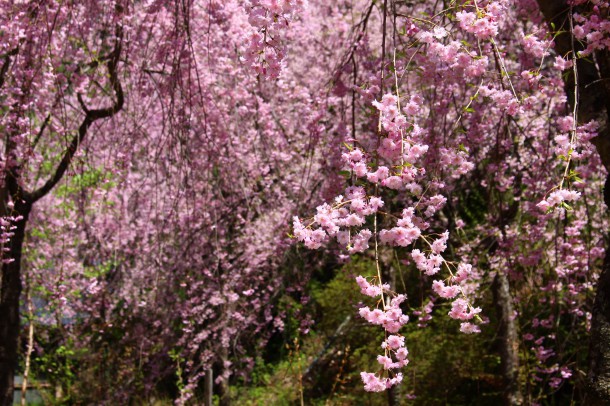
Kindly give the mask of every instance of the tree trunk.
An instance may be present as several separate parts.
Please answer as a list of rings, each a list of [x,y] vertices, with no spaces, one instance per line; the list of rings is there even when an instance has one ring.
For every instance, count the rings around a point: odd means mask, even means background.
[[[492,285],[495,306],[498,319],[501,362],[502,375],[504,383],[504,404],[508,406],[523,404],[523,396],[520,389],[519,380],[519,355],[518,353],[519,345],[515,323],[513,318],[514,312],[512,297],[509,290],[509,282],[507,276],[503,273],[497,273]]]
[[[213,370],[210,366],[206,371],[204,378],[204,386],[203,391],[204,401],[203,399],[204,406],[213,406]]]
[[[31,207],[28,203],[16,202],[15,207],[15,214],[22,216],[22,219],[15,223],[16,228],[9,244],[9,251],[2,257],[14,259],[11,263],[2,263],[0,287],[0,406],[9,406],[13,404],[14,376],[18,361],[18,342],[20,329],[19,302],[22,288],[21,277],[21,258],[26,226]]]
[[[23,377],[21,392],[21,406],[27,406],[26,398],[31,361],[31,357],[33,350],[34,330],[33,309],[31,293],[31,287],[30,283],[31,279],[26,275],[26,303],[28,314],[29,323],[28,328],[28,337]]]
[[[219,406],[230,406],[231,404],[230,390],[229,383],[228,379],[223,379],[218,383]],[[218,364],[219,371],[218,376],[222,376],[225,369],[226,362],[229,356],[228,349],[222,348],[220,351],[220,360]]]
[[[590,368],[588,377],[589,383],[589,393],[588,404],[595,405],[605,405],[610,404],[610,250],[607,249],[601,274],[598,281],[597,290],[592,316],[591,340],[589,353],[590,359]],[[606,188],[610,185],[606,181]]]
[[[595,300],[592,313],[592,322],[589,352],[588,395],[588,403],[592,405],[605,405],[610,404],[610,248],[606,246],[606,252],[601,273],[597,283],[597,288]],[[607,207],[610,207],[610,174],[606,180],[604,188],[604,199]]]

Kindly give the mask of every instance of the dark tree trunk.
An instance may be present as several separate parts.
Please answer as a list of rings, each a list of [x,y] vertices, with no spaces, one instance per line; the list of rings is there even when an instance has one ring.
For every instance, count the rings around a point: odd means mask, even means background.
[[[591,338],[589,352],[588,395],[588,403],[594,406],[599,405],[606,405],[610,404],[610,247],[606,247],[606,252],[601,273],[597,283],[596,295],[592,315]],[[604,200],[607,207],[610,207],[610,174],[606,180],[604,188]]]
[[[20,327],[19,301],[22,288],[21,277],[21,264],[22,250],[26,227],[31,205],[27,203],[16,203],[14,216],[23,216],[21,220],[15,223],[16,228],[9,244],[9,250],[2,258],[13,258],[12,262],[3,264],[1,268],[0,293],[0,405],[9,406],[13,404],[14,376],[18,361],[18,342]]]
[[[519,405],[523,404],[523,397],[519,383],[519,356],[518,352],[519,346],[516,327],[513,317],[514,309],[509,288],[509,282],[507,276],[503,273],[497,273],[492,284],[492,288],[498,321],[501,363],[504,390],[503,397],[505,406]]]
[[[602,272],[598,281],[597,290],[592,316],[592,323],[590,349],[589,353],[590,359],[590,368],[588,376],[589,384],[589,391],[588,404],[595,405],[605,405],[610,404],[610,250],[607,250],[604,261]],[[605,186],[608,187],[608,181]]]
[[[571,105],[574,106],[576,86],[578,94],[578,110],[579,124],[594,120],[600,124],[599,135],[592,140],[608,173],[610,173],[610,130],[608,125],[610,121],[610,52],[604,50],[595,52],[594,58],[578,58],[577,67],[577,81],[572,71],[563,76],[567,95]],[[610,247],[607,243],[604,262],[596,290],[596,296],[593,308],[589,355],[588,394],[587,404],[595,405],[610,404]],[[570,55],[582,49],[581,43],[573,38],[570,23],[570,12],[587,12],[590,3],[572,11],[565,0],[537,0],[540,8],[548,24],[553,24],[556,29],[564,32],[556,37],[555,51],[562,56]],[[610,176],[605,182],[604,198],[606,209],[610,208]]]

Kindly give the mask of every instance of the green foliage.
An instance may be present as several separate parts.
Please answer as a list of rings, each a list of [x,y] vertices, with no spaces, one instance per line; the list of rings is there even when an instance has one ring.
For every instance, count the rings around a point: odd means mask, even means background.
[[[78,193],[84,189],[99,189],[107,191],[116,186],[116,183],[112,181],[113,174],[106,170],[98,168],[91,168],[80,174],[76,174],[68,178],[68,181],[63,184],[58,186],[55,193],[60,197],[66,197],[72,194]]]
[[[272,363],[258,357],[250,382],[233,386],[236,404],[253,405],[299,405],[299,388],[302,381],[305,405],[387,405],[387,393],[369,393],[364,391],[360,377],[360,371],[375,371],[380,368],[376,360],[383,338],[383,331],[363,321],[356,313],[362,302],[372,306],[374,300],[359,294],[354,277],[358,275],[373,276],[376,272],[374,261],[361,257],[336,272],[333,278],[326,282],[314,279],[309,286],[312,300],[310,306],[318,322],[307,336],[302,337],[302,347],[298,357],[292,345],[279,362]],[[395,393],[400,404],[419,405],[484,405],[501,403],[502,384],[499,373],[499,355],[492,350],[495,330],[492,325],[484,326],[482,333],[476,337],[458,333],[459,323],[447,317],[448,305],[444,303],[435,310],[432,321],[427,328],[418,328],[415,322],[408,324],[405,333],[412,363],[404,369],[405,380]],[[418,277],[407,271],[403,279],[412,288]],[[299,364],[304,378],[299,379]]]
[[[120,265],[116,262],[111,260],[112,261],[107,261],[102,263],[98,265],[85,266],[84,271],[84,276],[88,278],[98,278],[107,275],[117,268]]]
[[[274,364],[266,362],[260,357],[256,359],[254,368],[251,374],[251,381],[246,385],[234,386],[231,391],[232,398],[235,399],[235,404],[244,405],[286,405],[297,404],[298,399],[300,398],[299,389],[302,385],[302,380],[300,377],[304,368],[306,368],[307,362],[311,355],[304,354],[299,351],[295,352],[296,346],[287,346],[288,351],[285,358],[278,363]]]
[[[79,359],[84,355],[84,350],[75,348],[73,341],[69,340],[64,343],[54,348],[50,351],[44,352],[35,358],[33,368],[34,376],[40,376],[65,390],[65,395],[59,398],[46,396],[46,404],[66,404],[71,402],[72,387],[76,384],[79,378],[77,370],[78,370]]]

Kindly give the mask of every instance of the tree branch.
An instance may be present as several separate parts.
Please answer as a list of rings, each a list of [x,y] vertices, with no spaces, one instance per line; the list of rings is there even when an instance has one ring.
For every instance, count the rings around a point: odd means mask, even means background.
[[[4,84],[6,75],[10,66],[10,57],[16,55],[19,49],[15,48],[14,48],[4,55],[3,56],[4,62],[1,68],[0,69],[0,88],[2,88],[3,84]]]
[[[106,63],[110,78],[110,82],[116,95],[116,100],[113,105],[106,108],[98,109],[88,109],[82,100],[79,95],[79,100],[86,114],[80,126],[76,135],[72,139],[52,177],[48,179],[44,185],[35,191],[30,193],[24,192],[23,197],[26,202],[33,203],[46,195],[62,178],[65,173],[78,149],[79,145],[84,141],[89,129],[94,122],[101,119],[112,117],[123,108],[124,102],[124,96],[121,84],[118,78],[117,69],[122,46],[122,29],[117,26],[116,31],[117,42],[114,49]]]

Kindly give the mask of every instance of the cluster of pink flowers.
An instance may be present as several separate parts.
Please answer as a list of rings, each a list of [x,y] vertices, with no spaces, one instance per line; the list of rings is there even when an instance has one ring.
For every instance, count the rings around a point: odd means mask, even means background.
[[[480,93],[482,97],[487,97],[494,101],[497,106],[501,109],[505,111],[512,116],[516,116],[520,111],[519,101],[516,98],[513,93],[508,90],[499,90],[499,89],[487,86],[482,86],[480,89]]]
[[[406,298],[404,295],[396,295],[391,301],[390,305],[386,306],[384,310],[378,309],[371,310],[370,308],[364,307],[359,309],[359,314],[370,323],[376,325],[381,325],[388,333],[397,333],[402,326],[408,322],[409,318],[405,314],[404,316],[399,306]],[[379,288],[379,297],[388,289],[384,289]]]
[[[574,127],[574,118],[571,116],[565,116],[557,119],[557,125],[561,133],[554,137],[555,145],[554,151],[557,156],[563,156],[565,158],[569,156],[574,159],[583,159],[588,157],[595,152],[590,142],[593,137],[597,135],[597,123],[592,122]]]
[[[423,222],[416,216],[414,216],[414,210],[412,207],[404,210],[402,218],[397,221],[397,227],[387,230],[381,230],[380,235],[380,241],[389,245],[401,246],[405,247],[418,240],[421,235],[421,227],[423,226]]]
[[[590,14],[586,16],[576,13],[574,15],[574,20],[578,23],[573,30],[574,37],[582,41],[586,41],[587,47],[585,50],[580,52],[580,56],[587,56],[591,54],[596,50],[610,49],[610,22],[607,17],[610,6],[610,2],[606,1],[595,1]]]
[[[370,284],[364,277],[358,276],[356,280],[363,294],[373,297],[381,296],[381,303],[383,303],[383,310],[378,308],[373,310],[366,306],[359,309],[359,315],[372,324],[382,326],[386,332],[386,339],[380,344],[385,353],[377,355],[377,362],[392,376],[385,377],[371,372],[361,372],[361,377],[366,391],[375,392],[383,391],[401,382],[403,378],[402,373],[393,371],[405,367],[408,363],[408,351],[405,345],[405,337],[397,333],[409,320],[409,316],[403,314],[400,305],[407,297],[403,295],[395,295],[386,306],[383,297],[384,292],[390,294],[388,284],[376,285]]]
[[[483,9],[478,8],[475,12],[467,11],[460,11],[456,14],[456,18],[459,23],[461,28],[465,31],[474,34],[478,39],[483,40],[489,39],[495,37],[498,33],[498,22],[504,12],[504,7],[498,2],[491,2]]]
[[[524,36],[521,42],[523,46],[524,51],[529,54],[537,58],[541,58],[545,56],[548,52],[551,46],[552,41],[548,40],[542,40],[538,38],[535,34],[529,34]]]
[[[464,320],[464,321],[473,319],[473,318],[482,311],[479,307],[474,308],[470,305],[466,299],[458,298],[452,303],[452,307],[448,315],[453,319]],[[471,333],[480,331],[477,326],[470,323],[462,323],[461,327],[461,331]]]
[[[282,62],[286,54],[286,48],[282,41],[282,32],[298,14],[302,11],[306,0],[249,0],[245,7],[249,17],[248,21],[254,30],[250,32],[246,40],[246,48],[242,60],[258,74],[274,79],[278,77],[281,71]]]
[[[543,211],[547,211],[550,209],[561,207],[564,202],[576,201],[581,197],[581,193],[576,191],[564,189],[559,189],[561,190],[556,190],[550,193],[548,197],[537,204],[537,206]]]
[[[571,60],[567,60],[565,59],[561,56],[556,56],[554,62],[554,67],[557,69],[561,71],[571,68],[573,66],[573,62]]]
[[[368,247],[368,241],[372,236],[372,232],[365,228],[353,232],[352,227],[362,227],[366,221],[365,216],[376,213],[384,204],[382,199],[378,197],[367,197],[364,188],[351,186],[346,189],[345,196],[337,196],[334,205],[324,204],[318,207],[312,223],[306,228],[298,217],[294,217],[293,222],[295,237],[300,241],[304,243],[307,248],[318,249],[332,237],[336,238],[340,245],[344,247],[351,253],[364,252]],[[311,228],[315,225],[319,226],[315,229]]]
[[[433,31],[423,31],[418,33],[417,37],[420,42],[427,44],[426,54],[430,61],[439,62],[439,70],[443,70],[443,64],[449,69],[458,72],[462,72],[468,77],[472,79],[478,78],[485,73],[488,64],[488,60],[487,56],[475,56],[465,51],[462,43],[456,40],[450,41],[446,44],[441,41],[447,34],[446,30],[438,27]]]
[[[398,96],[386,93],[380,101],[371,102],[380,112],[380,126],[384,131],[377,144],[376,150],[370,155],[363,147],[367,143],[351,146],[341,156],[344,168],[352,172],[353,179],[370,183],[378,191],[380,187],[405,192],[417,198],[417,202],[404,208],[394,227],[372,231],[367,226],[366,216],[377,214],[384,204],[380,196],[369,196],[363,186],[348,186],[344,196],[337,196],[332,204],[323,204],[317,207],[317,213],[309,223],[305,224],[296,216],[293,221],[295,238],[309,248],[318,249],[333,238],[351,254],[366,251],[369,247],[369,241],[376,231],[379,242],[390,246],[407,247],[420,241],[429,246],[427,250],[413,249],[411,255],[416,267],[429,276],[438,275],[444,263],[450,274],[447,287],[442,280],[433,281],[433,289],[440,298],[453,299],[460,294],[461,298],[455,299],[450,316],[463,322],[471,319],[481,310],[470,305],[462,288],[470,277],[471,269],[469,265],[459,265],[455,275],[451,271],[452,265],[448,264],[441,254],[446,250],[449,235],[447,231],[434,238],[423,233],[431,227],[427,220],[446,205],[447,198],[440,194],[427,195],[422,185],[426,171],[421,162],[430,147],[424,141],[426,132],[416,124],[416,116],[421,113],[423,99],[417,94],[412,95],[401,110]],[[398,334],[401,327],[408,322],[409,317],[403,314],[400,305],[407,297],[391,293],[390,286],[379,280],[374,285],[360,275],[356,280],[363,294],[372,297],[381,297],[380,303],[382,308],[371,309],[367,307],[360,308],[359,313],[367,322],[383,327],[387,338],[382,344],[385,353],[376,358],[388,375],[384,377],[374,373],[362,372],[361,376],[367,391],[382,391],[402,381],[402,374],[394,371],[407,365],[407,350],[404,344],[404,338]],[[471,170],[473,166],[466,158],[466,151],[451,151],[446,148],[438,148],[440,161],[443,166],[451,169],[451,176],[455,178]],[[479,328],[469,322],[464,322],[460,331],[467,333],[480,332]],[[443,189],[442,183],[434,182],[426,190]],[[390,300],[384,300],[384,295],[395,296]],[[428,319],[432,309],[432,304],[426,312]],[[436,36],[443,36],[443,32],[437,29]]]
[[[418,269],[424,272],[426,275],[431,276],[437,274],[440,270],[441,265],[442,265],[444,260],[442,256],[438,254],[431,254],[427,256],[418,249],[414,249],[411,254],[413,260]]]
[[[481,312],[480,308],[472,306],[466,297],[464,286],[473,278],[471,264],[459,263],[455,274],[452,274],[446,281],[442,280],[434,280],[432,283],[432,290],[440,297],[446,299],[453,299],[459,295],[463,296],[453,301],[451,311],[447,314],[453,319],[466,321],[471,319]],[[441,254],[446,248],[446,243],[449,235],[446,231],[440,237],[431,244],[431,252],[427,256],[419,250],[413,250],[411,256],[418,269],[430,276],[437,274],[440,270],[440,268],[445,262]],[[460,331],[466,333],[476,333],[480,332],[480,328],[476,325],[469,322],[463,322]],[[428,303],[430,311],[426,312],[428,317],[427,320],[419,319],[422,323],[430,319],[429,314],[433,305],[432,301]],[[424,314],[419,311],[418,315]]]
[[[377,150],[378,155],[388,161],[389,165],[378,165],[373,171],[364,151],[359,148],[353,148],[342,154],[342,159],[347,169],[351,170],[355,177],[364,178],[371,183],[395,190],[406,190],[416,195],[420,195],[423,189],[417,182],[425,173],[425,169],[414,166],[428,150],[428,146],[415,141],[411,138],[421,133],[421,129],[415,125],[408,137],[405,133],[408,125],[407,117],[398,110],[398,97],[386,93],[380,102],[374,100],[373,105],[378,108],[381,114],[381,122],[388,135],[382,139]],[[365,251],[369,247],[368,242],[373,233],[366,228],[362,228],[366,222],[366,216],[375,214],[385,204],[379,196],[367,196],[366,190],[360,186],[350,186],[345,191],[345,196],[336,196],[334,205],[324,204],[318,207],[316,215],[308,226],[303,225],[299,218],[295,217],[293,222],[296,239],[305,243],[308,248],[315,249],[320,247],[332,237],[336,238],[340,245],[346,248],[350,254]],[[390,245],[407,246],[417,240],[427,225],[424,221],[414,215],[416,209],[408,208],[403,211],[403,218],[397,222],[397,226],[389,230],[381,230],[379,236],[381,241]],[[416,114],[419,110],[420,97],[414,95],[404,108],[407,113]],[[427,213],[431,214],[443,205],[446,200],[440,196],[429,200]],[[390,167],[399,168],[396,172],[391,171]]]

